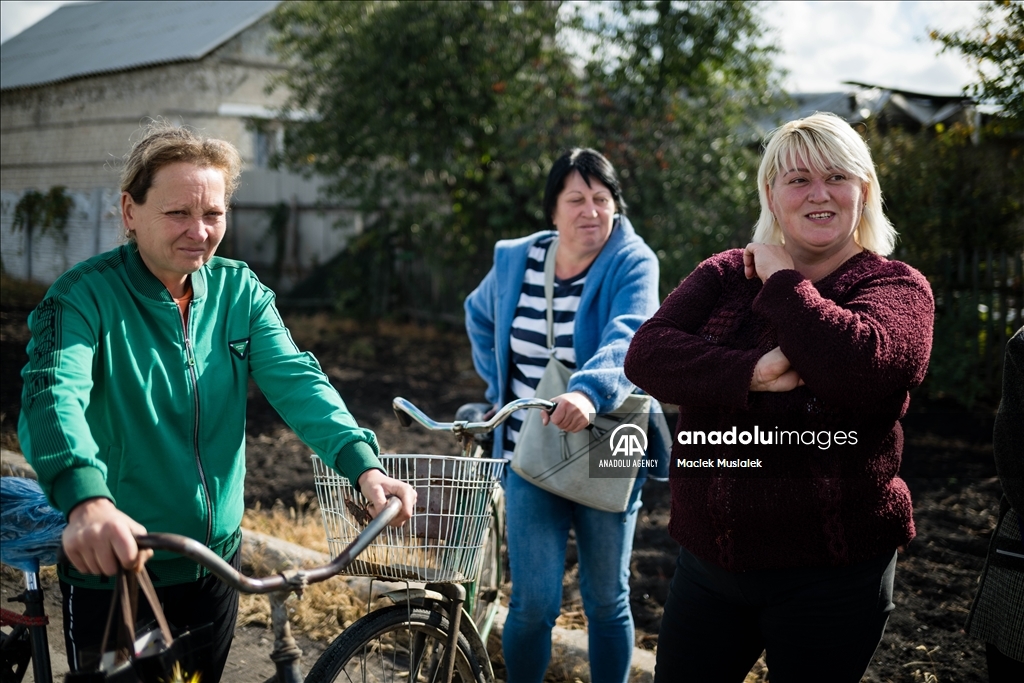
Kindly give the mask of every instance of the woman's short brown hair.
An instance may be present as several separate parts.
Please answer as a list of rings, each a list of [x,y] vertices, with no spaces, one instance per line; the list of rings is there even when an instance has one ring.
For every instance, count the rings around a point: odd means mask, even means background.
[[[230,203],[233,192],[237,189],[242,163],[239,153],[231,143],[221,140],[204,137],[186,127],[177,127],[159,121],[148,127],[143,136],[132,148],[126,157],[121,175],[120,191],[128,193],[137,204],[144,204],[155,175],[160,168],[173,163],[182,162],[190,163],[200,167],[211,167],[220,170],[224,174],[225,188],[225,202]]]

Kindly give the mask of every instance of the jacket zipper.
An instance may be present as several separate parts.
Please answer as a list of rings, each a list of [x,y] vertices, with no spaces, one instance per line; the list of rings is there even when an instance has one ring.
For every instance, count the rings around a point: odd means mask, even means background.
[[[192,344],[188,332],[188,325],[183,317],[182,324],[187,362],[193,390],[195,415],[193,437],[193,444],[195,461],[208,510],[206,537],[205,545],[209,546],[212,538],[212,519],[213,515],[212,502],[204,470],[200,459],[199,436],[200,404],[195,359]],[[188,320],[191,320],[192,301],[188,305]]]

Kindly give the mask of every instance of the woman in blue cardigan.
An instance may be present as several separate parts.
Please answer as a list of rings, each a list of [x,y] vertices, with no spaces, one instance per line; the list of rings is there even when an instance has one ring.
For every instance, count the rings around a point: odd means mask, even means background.
[[[551,354],[574,371],[565,393],[553,398],[556,409],[543,419],[568,432],[577,432],[589,425],[593,415],[614,411],[635,388],[623,375],[623,361],[635,330],[658,309],[658,262],[654,253],[635,232],[625,216],[626,207],[613,166],[598,151],[575,148],[556,160],[550,172],[544,194],[545,216],[556,229],[496,244],[492,269],[464,305],[475,367],[487,384],[486,401],[498,405],[515,398],[532,397]],[[560,611],[565,556],[569,530],[574,528],[579,560],[580,589],[588,622],[591,680],[595,683],[624,683],[629,675],[634,629],[629,603],[629,563],[642,482],[639,478],[626,512],[614,513],[593,509],[537,488],[507,468],[506,501],[512,596],[502,638],[509,683],[542,683],[551,655],[551,630]],[[545,257],[550,248],[555,248],[554,324],[555,348],[548,350],[543,270]],[[512,457],[523,416],[512,416],[495,438],[495,457]]]

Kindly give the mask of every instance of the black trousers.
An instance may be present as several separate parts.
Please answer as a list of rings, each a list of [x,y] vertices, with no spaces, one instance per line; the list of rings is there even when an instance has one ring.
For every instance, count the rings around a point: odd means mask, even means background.
[[[238,610],[238,593],[211,574],[194,582],[156,588],[160,604],[173,631],[184,631],[213,623],[212,645],[208,658],[200,667],[203,683],[217,683],[220,679],[226,663],[234,633]],[[98,659],[103,634],[113,594],[113,590],[81,588],[60,581],[63,603],[64,632],[69,667],[74,671],[94,667]],[[147,601],[140,594],[137,624],[143,625],[155,619]],[[230,563],[238,570],[240,564],[240,553],[236,552]]]
[[[989,683],[1018,683],[1024,679],[1024,663],[1016,660],[1004,654],[992,643],[986,643],[986,656],[989,679]]]
[[[849,567],[731,572],[701,560],[684,549],[680,553],[660,629],[655,676],[655,683],[741,683],[763,650],[773,683],[859,682],[880,641],[891,609],[896,551]]]

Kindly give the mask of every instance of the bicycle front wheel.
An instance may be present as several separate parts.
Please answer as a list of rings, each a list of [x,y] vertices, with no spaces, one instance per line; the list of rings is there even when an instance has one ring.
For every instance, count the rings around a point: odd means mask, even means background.
[[[412,683],[443,683],[443,666],[449,627],[448,617],[439,611],[397,604],[387,608],[371,612],[351,625],[323,653],[305,679],[305,683],[390,683],[397,681]],[[464,634],[460,633],[452,682],[457,683],[491,683]]]

